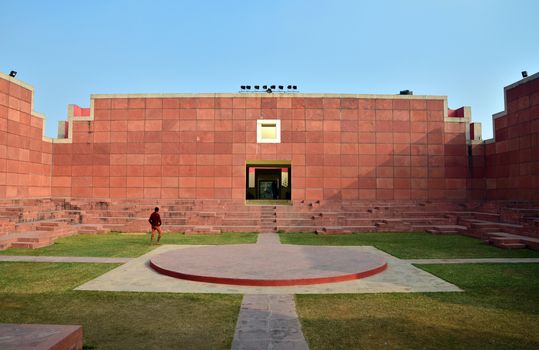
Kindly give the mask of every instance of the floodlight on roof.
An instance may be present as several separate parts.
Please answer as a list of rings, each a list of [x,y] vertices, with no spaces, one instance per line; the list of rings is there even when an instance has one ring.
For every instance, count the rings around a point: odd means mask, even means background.
[[[277,87],[275,85],[271,85],[270,89],[273,90]]]
[[[246,86],[245,88],[245,85],[242,85],[240,86],[241,90],[245,90]]]
[[[250,84],[249,86],[248,84],[246,87],[247,90],[250,90],[251,88]]]
[[[297,86],[295,85],[293,85],[292,88],[293,90],[297,90]]]
[[[10,70],[9,76],[11,77],[15,77],[17,74],[17,72],[12,70],[11,72]]]
[[[266,89],[266,93],[272,94],[270,93],[272,93],[272,89],[271,88],[267,88],[269,89]]]
[[[527,71],[522,71],[521,73],[523,78],[529,77],[528,76],[528,75]]]
[[[284,88],[284,86],[280,85],[279,86],[279,90],[283,90]]]
[[[400,95],[413,95],[413,91],[409,90],[401,90],[400,93]]]
[[[260,86],[259,85],[255,85],[254,88],[254,89],[259,90],[260,88]]]

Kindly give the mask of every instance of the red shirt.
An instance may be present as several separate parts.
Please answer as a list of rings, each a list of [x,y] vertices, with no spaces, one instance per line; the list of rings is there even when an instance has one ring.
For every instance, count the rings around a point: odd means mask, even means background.
[[[152,226],[152,227],[161,226],[161,221],[159,213],[155,212],[153,212],[150,217],[149,220],[149,221]]]

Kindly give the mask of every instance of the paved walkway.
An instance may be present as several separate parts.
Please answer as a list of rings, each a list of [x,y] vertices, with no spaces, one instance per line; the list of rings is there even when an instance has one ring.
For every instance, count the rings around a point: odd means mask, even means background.
[[[479,258],[457,259],[402,259],[411,264],[463,264],[502,263],[539,263],[539,258]]]
[[[137,258],[107,257],[82,257],[60,256],[29,256],[7,255],[0,255],[0,262],[59,262],[82,263],[119,263],[121,264],[129,262]],[[494,263],[539,263],[539,258],[448,258],[444,259],[401,259],[401,261],[411,264],[471,264]],[[267,236],[271,236],[269,234],[260,235],[257,244],[261,243],[260,237],[263,237],[263,244],[280,244],[275,242],[275,237],[279,238],[276,234],[274,237],[264,237]]]
[[[267,246],[268,245],[280,245],[280,239],[278,234],[274,233],[267,233],[263,234],[258,234],[257,243],[255,244]]]
[[[244,295],[232,345],[232,350],[276,349],[291,350],[309,350],[308,346],[301,330],[301,326],[295,308],[294,295],[253,295],[248,294]]]
[[[21,262],[52,262],[86,263],[119,263],[124,264],[134,259],[132,258],[126,258],[104,257],[81,257],[59,256],[7,256],[0,255],[0,261]]]
[[[388,263],[388,268],[383,272],[367,278],[341,282],[312,285],[285,286],[267,287],[231,285],[191,281],[173,278],[158,273],[149,266],[148,262],[155,256],[174,250],[187,250],[194,249],[193,246],[164,245],[144,255],[134,259],[78,287],[79,290],[125,291],[142,292],[199,293],[250,294],[306,294],[377,293],[442,292],[457,292],[461,291],[458,287],[431,274],[407,262],[392,256],[373,247],[365,246],[345,247],[359,253],[368,252],[382,256]],[[245,249],[251,249],[253,245],[243,245]]]
[[[242,303],[239,314],[232,346],[232,350],[254,350],[263,349],[272,350],[276,349],[289,350],[308,350],[309,348],[301,330],[301,325],[296,311],[294,298],[294,294],[245,294]],[[280,245],[279,236],[274,233],[258,234],[257,246]]]

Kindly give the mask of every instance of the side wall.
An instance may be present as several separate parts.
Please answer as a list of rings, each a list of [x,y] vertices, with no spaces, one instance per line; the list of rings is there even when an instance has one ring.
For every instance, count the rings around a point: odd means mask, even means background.
[[[100,95],[92,96],[90,117],[73,117],[71,124],[72,143],[54,144],[54,158],[52,196],[96,198],[156,198],[245,199],[245,161],[260,160],[292,160],[292,199],[297,200],[396,200],[467,199],[467,163],[466,133],[469,117],[447,117],[446,99],[442,97],[406,96],[384,96],[358,97],[299,95],[294,96],[272,95],[233,95],[112,96]],[[281,119],[281,144],[256,144],[256,119]]]
[[[485,157],[486,199],[493,200],[539,200],[539,73],[531,76],[505,88],[505,111],[494,116],[494,140],[486,141],[484,148]]]
[[[50,197],[51,189],[52,143],[43,140],[43,127],[44,121],[43,117],[33,112],[33,88],[0,72],[0,198],[19,198]]]

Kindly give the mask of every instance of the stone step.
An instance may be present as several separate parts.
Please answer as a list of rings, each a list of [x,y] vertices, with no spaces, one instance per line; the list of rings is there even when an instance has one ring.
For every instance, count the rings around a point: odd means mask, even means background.
[[[494,245],[501,244],[506,244],[523,243],[517,238],[504,237],[494,236],[496,237],[491,237],[488,239],[489,243]]]
[[[471,212],[472,216],[477,219],[482,220],[490,221],[499,222],[500,218],[500,214],[495,213],[481,212]]]
[[[463,232],[467,230],[467,227],[462,225],[416,225],[412,226],[412,228],[415,232],[415,230],[420,231],[425,231],[429,233],[436,234],[457,234]]]
[[[334,226],[332,227],[324,227],[320,230],[315,230],[316,234],[324,235],[339,234],[350,234],[353,232],[345,228],[338,226]]]
[[[57,226],[38,225],[37,227],[36,225],[36,230],[41,231],[55,231],[57,228]]]
[[[53,243],[50,241],[45,241],[41,242],[13,242],[10,247],[10,248],[29,249],[35,249],[40,248],[51,245]]]
[[[221,234],[221,230],[213,228],[214,227],[205,227],[197,226],[199,227],[194,227],[190,230],[185,231],[186,236],[187,235],[202,234]]]
[[[276,227],[276,231],[289,232],[317,232],[315,231],[321,229],[320,226],[293,226],[279,225]]]
[[[101,225],[81,224],[79,225],[74,225],[73,228],[79,234],[98,234],[110,232],[110,229],[106,228],[105,228]]]
[[[260,221],[257,219],[244,219],[228,218],[224,218],[222,221],[222,225],[225,226],[235,226],[250,225],[254,226],[259,225]],[[273,222],[272,221],[267,221],[265,222],[270,224]]]
[[[219,228],[222,232],[251,232],[272,231],[272,232],[276,230],[276,226],[274,225],[263,226],[259,225],[247,225],[239,226],[241,225],[235,226],[222,226],[218,225],[215,227]]]
[[[526,244],[522,243],[505,243],[501,242],[503,243],[494,243],[493,245],[499,248],[506,249],[521,249],[526,248]]]

